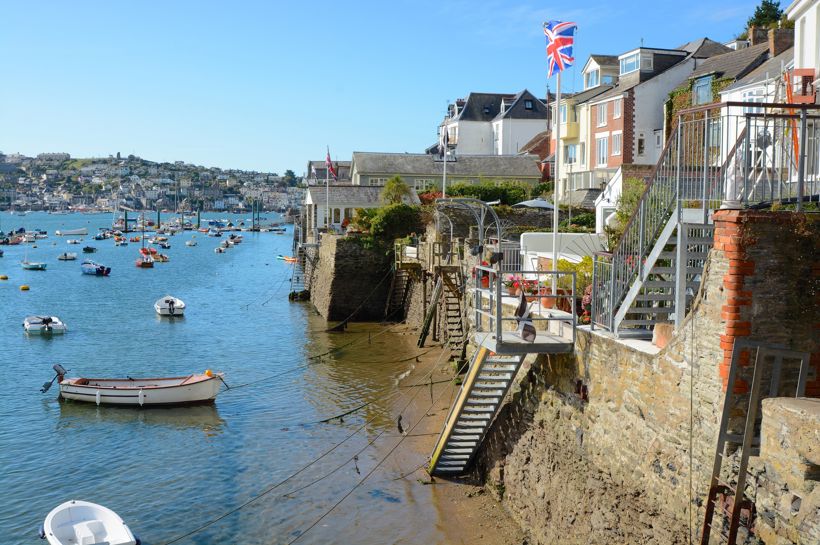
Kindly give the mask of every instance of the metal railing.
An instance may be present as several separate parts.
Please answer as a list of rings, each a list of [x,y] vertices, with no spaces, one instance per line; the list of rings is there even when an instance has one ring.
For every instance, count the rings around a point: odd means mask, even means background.
[[[571,325],[571,343],[575,343],[577,322],[576,285],[576,272],[516,270],[509,272],[527,283],[522,285],[531,313],[530,317],[537,331],[550,331],[553,335],[565,337],[563,330],[566,325]],[[503,298],[507,295],[509,304],[514,304],[504,286],[505,276],[492,267],[475,266],[474,273],[472,321],[477,334],[491,334],[502,343],[502,333],[515,330],[517,326],[517,319],[511,312],[509,316],[503,316]],[[552,293],[551,287],[553,277],[557,278],[556,294]],[[550,330],[551,322],[558,323],[558,331]]]
[[[497,270],[503,273],[508,273],[522,269],[521,247],[519,241],[503,240],[491,239],[487,246],[488,250],[493,253],[501,253],[501,259],[496,265]]]
[[[709,222],[709,212],[723,203],[732,207],[744,207],[767,202],[798,202],[798,208],[804,196],[820,194],[820,106],[744,103],[725,103],[682,111],[634,213],[613,252],[596,256],[593,289],[593,320],[597,324],[611,329],[614,316],[633,282],[645,274],[644,265],[661,232],[674,214],[680,220],[683,208],[700,210],[702,223]]]

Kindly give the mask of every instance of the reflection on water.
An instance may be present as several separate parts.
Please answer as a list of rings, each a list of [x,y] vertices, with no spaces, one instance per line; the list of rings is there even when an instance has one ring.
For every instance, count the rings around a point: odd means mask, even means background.
[[[181,545],[224,543],[269,545],[286,542],[289,534],[303,530],[353,487],[376,464],[397,439],[392,412],[399,394],[395,379],[417,363],[405,356],[417,353],[413,336],[402,336],[381,324],[353,324],[342,334],[325,333],[327,325],[308,304],[287,302],[290,268],[274,256],[290,253],[290,239],[265,233],[246,233],[244,242],[219,255],[212,250],[221,240],[198,236],[199,245],[187,248],[178,237],[168,252],[172,259],[145,271],[134,266],[138,246],[114,247],[112,241],[100,241],[95,259],[113,268],[111,276],[103,279],[81,274],[79,265],[55,260],[67,248],[64,240],[29,251],[29,258],[49,262],[47,272],[33,273],[19,268],[25,247],[7,247],[0,269],[10,280],[0,283],[0,361],[5,376],[15,384],[14,395],[0,396],[0,534],[3,545],[31,544],[32,531],[53,507],[71,498],[87,499],[113,508],[148,544],[157,545],[220,516],[296,472],[334,445],[347,441],[279,489],[186,540]],[[370,480],[302,541],[306,543],[440,543],[431,487],[413,487],[392,477],[413,468],[398,450]],[[55,388],[43,395],[38,389],[53,376],[53,363],[60,363],[75,376],[181,376],[210,369],[224,372],[227,384],[243,388],[222,389],[214,405],[140,409],[58,401]],[[90,233],[110,221],[110,216],[51,216],[34,213],[3,226],[54,229],[88,227]],[[27,337],[20,326],[24,316],[37,313],[58,315],[69,327],[67,334],[51,339]],[[168,293],[187,302],[184,319],[158,318],[152,304]],[[365,405],[350,415],[325,423],[319,422]],[[28,293],[17,289],[22,282],[32,286]],[[364,448],[383,431],[374,448]],[[344,463],[361,450],[356,463]],[[284,492],[305,488],[288,498]]]
[[[57,422],[57,429],[65,429],[83,427],[103,422],[120,426],[139,425],[159,426],[177,429],[191,428],[202,430],[206,436],[211,437],[220,433],[225,421],[220,417],[217,407],[212,403],[180,407],[124,407],[105,405],[98,406],[93,403],[86,403],[70,400],[59,400],[59,418]]]

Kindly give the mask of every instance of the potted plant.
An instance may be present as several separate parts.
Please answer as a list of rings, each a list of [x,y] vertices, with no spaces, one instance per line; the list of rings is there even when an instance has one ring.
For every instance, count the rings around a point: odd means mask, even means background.
[[[507,289],[510,296],[517,296],[521,288],[521,280],[519,276],[513,275],[508,275],[506,279],[504,280],[504,284]]]

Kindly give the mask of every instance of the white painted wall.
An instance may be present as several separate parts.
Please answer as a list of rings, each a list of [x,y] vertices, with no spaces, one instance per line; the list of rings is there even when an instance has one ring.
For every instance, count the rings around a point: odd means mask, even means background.
[[[457,142],[455,148],[456,154],[469,155],[489,155],[494,154],[493,145],[492,123],[476,121],[459,121],[450,125],[457,126]]]
[[[789,19],[795,21],[795,68],[814,68],[816,76],[820,77],[820,0],[797,0],[787,8],[786,13]]]
[[[686,81],[696,66],[695,59],[687,59],[670,68],[658,75],[634,88],[634,117],[633,164],[656,164],[660,156],[661,150],[655,146],[654,131],[664,128],[664,110],[663,106],[671,91]],[[645,141],[644,155],[638,156],[638,138],[642,135]]]
[[[514,155],[518,153],[522,147],[538,134],[546,129],[546,120],[514,119],[502,119],[493,122],[493,129],[497,131],[498,137],[497,146],[493,149],[492,153],[496,155]]]
[[[596,234],[604,234],[605,222],[609,214],[608,210],[615,208],[617,201],[621,194],[623,182],[622,168],[618,168],[615,174],[610,180],[602,192],[597,198],[595,202],[596,224]]]

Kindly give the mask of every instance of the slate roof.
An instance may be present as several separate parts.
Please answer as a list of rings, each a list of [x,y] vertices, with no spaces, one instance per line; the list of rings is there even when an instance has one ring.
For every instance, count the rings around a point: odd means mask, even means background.
[[[516,95],[513,102],[505,111],[498,114],[493,120],[506,119],[538,119],[545,120],[547,115],[547,108],[545,104],[526,89]],[[526,100],[532,100],[533,106],[529,111],[526,107]]]
[[[573,103],[580,104],[588,101],[596,97],[613,88],[615,86],[611,85],[603,84],[581,92],[577,93],[571,97],[573,99]]]
[[[713,74],[719,77],[735,79],[742,78],[768,58],[769,47],[767,41],[760,44],[714,56],[704,61],[689,77],[691,79]]]
[[[794,48],[789,48],[778,55],[764,62],[745,76],[726,88],[723,92],[729,91],[755,83],[759,83],[771,78],[775,78],[780,76],[783,66],[788,65],[794,58]]]
[[[734,51],[730,48],[720,43],[714,41],[706,37],[686,43],[677,49],[689,52],[691,57],[698,58],[709,58],[713,56]]]
[[[458,155],[455,161],[448,161],[447,168],[448,176],[461,177],[476,177],[541,178],[541,173],[537,166],[538,158],[532,155]],[[437,160],[435,156],[427,154],[353,152],[353,167],[359,175],[371,175],[375,174],[416,176],[422,175],[441,176],[443,167],[442,162]]]
[[[311,186],[307,188],[307,193],[309,194],[311,203],[322,204],[327,201],[326,191],[329,190],[329,202],[339,204],[351,204],[372,205],[377,206],[381,204],[381,195],[382,187],[376,186],[336,185],[330,185],[328,189],[324,186]],[[414,189],[411,188],[412,195],[408,198],[405,198],[405,202],[409,204],[419,204],[420,201]]]
[[[590,58],[595,61],[598,65],[602,67],[607,66],[619,66],[618,56],[612,55],[591,54]]]
[[[539,151],[542,151],[549,148],[551,132],[545,130],[535,135],[525,144],[521,148],[518,155],[525,154],[531,154],[540,155]]]
[[[473,121],[490,122],[496,119],[506,118],[523,119],[543,119],[546,114],[546,108],[543,100],[536,97],[526,89],[516,94],[492,93],[470,93],[464,102],[460,113],[451,120],[455,121]],[[526,110],[524,102],[527,98],[534,101],[534,106],[533,110]],[[502,100],[512,104],[505,112],[501,111]],[[446,124],[451,119],[445,119]]]

